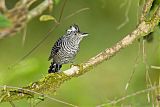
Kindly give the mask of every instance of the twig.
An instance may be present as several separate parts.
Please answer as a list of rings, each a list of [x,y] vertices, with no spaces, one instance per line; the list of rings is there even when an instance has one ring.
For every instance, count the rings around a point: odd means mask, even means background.
[[[62,8],[60,12],[60,16],[58,20],[59,24],[61,21],[61,20],[64,10],[64,8],[67,2],[67,0],[65,0],[63,4]]]
[[[90,9],[91,8],[83,8],[81,9],[80,9],[73,13],[65,17],[64,20],[66,20],[73,16],[74,16],[79,13]]]
[[[23,30],[22,42],[22,46],[24,46],[26,38],[27,32],[27,25],[26,25]]]
[[[151,65],[151,68],[154,69],[160,69],[160,66],[155,66]]]
[[[24,28],[28,21],[29,21],[35,17],[39,15],[51,5],[53,4],[53,1],[51,0],[45,0],[40,4],[31,10],[29,10],[30,5],[37,0],[21,0],[19,1],[18,1],[14,7],[14,8],[4,11],[3,14],[10,22],[11,20],[11,26],[10,26],[6,28],[0,28],[0,39],[4,38],[5,37],[11,36],[15,34]],[[4,3],[3,1],[5,0],[0,0],[2,3]],[[3,4],[0,4],[1,5],[3,6]]]
[[[147,41],[143,40],[142,43],[143,41],[143,50],[142,48],[143,52],[143,62],[145,65],[145,70],[146,70],[145,72],[146,74],[145,73],[146,77],[147,88],[153,87],[150,77],[149,72],[149,66],[147,62],[147,57],[145,43]],[[154,99],[153,94],[152,92],[148,92],[147,94],[148,104],[149,102],[150,104],[151,100],[152,97],[152,103],[154,104],[153,99]],[[151,95],[151,99],[150,97],[150,93]]]
[[[147,0],[143,8],[141,16],[140,21],[142,21],[146,20],[146,17],[149,12],[151,7],[154,0]]]
[[[113,105],[118,103],[124,100],[137,95],[151,91],[156,90],[154,89],[160,88],[160,86],[153,86],[153,87],[142,90],[136,92],[123,97],[116,99],[118,100],[112,101],[109,103],[102,104],[97,106],[98,107],[103,107],[107,105]]]
[[[136,16],[137,20],[137,25],[140,21],[140,18],[139,18],[141,14],[142,9],[140,8],[142,7],[141,4],[142,0],[139,0],[139,2],[137,2],[137,12]]]
[[[129,86],[135,72],[136,72],[136,68],[138,64],[138,61],[140,53],[141,45],[139,41],[138,46],[139,44],[138,49],[139,47],[138,52],[137,57],[136,57],[133,69],[130,77],[128,81],[127,82],[126,87],[125,85],[125,90],[129,89],[128,88],[128,86]]]
[[[15,89],[19,90],[20,93],[20,89],[22,92],[22,90],[28,92],[36,94],[40,96],[42,96],[56,102],[64,104],[69,106],[76,107],[77,107],[77,106],[67,102],[65,102],[61,100],[57,99],[45,94],[39,93],[35,91],[22,88],[14,86],[8,86],[4,85],[6,86],[0,86],[1,89],[2,87],[4,91],[7,91],[9,89]],[[15,104],[11,101],[9,101],[11,105],[13,105]],[[13,107],[15,107],[14,105]]]
[[[51,0],[44,0],[43,2],[30,11],[29,12],[27,18],[28,16],[28,20],[30,20],[39,15],[43,13],[42,12],[48,8],[49,6],[53,4],[53,1]]]

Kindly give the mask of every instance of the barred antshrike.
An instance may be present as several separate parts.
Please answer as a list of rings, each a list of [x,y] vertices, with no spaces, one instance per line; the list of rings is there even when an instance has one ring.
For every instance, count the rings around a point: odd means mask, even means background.
[[[52,58],[52,61],[48,71],[48,73],[54,73],[60,71],[60,69],[62,66],[62,64],[70,63],[75,57],[78,51],[79,51],[79,47],[80,43],[83,38],[84,37],[88,35],[88,33],[86,33],[80,32],[79,27],[76,25],[72,25],[74,26],[69,26],[71,27],[67,30],[65,35],[61,37],[57,40],[52,48],[51,53],[49,59],[50,61]]]

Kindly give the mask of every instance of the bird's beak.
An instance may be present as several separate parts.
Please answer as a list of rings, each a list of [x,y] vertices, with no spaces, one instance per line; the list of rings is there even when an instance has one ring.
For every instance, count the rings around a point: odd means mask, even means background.
[[[81,33],[82,38],[83,37],[88,36],[88,33]]]

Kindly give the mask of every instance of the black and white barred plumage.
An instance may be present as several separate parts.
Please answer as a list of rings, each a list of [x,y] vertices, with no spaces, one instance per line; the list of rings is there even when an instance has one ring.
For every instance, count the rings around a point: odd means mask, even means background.
[[[54,73],[59,71],[62,66],[62,64],[70,63],[75,57],[78,51],[79,51],[79,47],[80,43],[83,38],[83,37],[88,35],[88,33],[84,33],[80,32],[79,27],[76,25],[74,25],[70,27],[66,32],[66,34],[58,39],[52,48],[51,53],[49,59],[50,61],[52,58],[52,62],[49,68],[48,73]]]

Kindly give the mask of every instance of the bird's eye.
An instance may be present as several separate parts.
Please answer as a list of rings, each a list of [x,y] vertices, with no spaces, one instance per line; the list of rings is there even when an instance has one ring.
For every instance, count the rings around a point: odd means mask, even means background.
[[[76,36],[80,36],[77,32],[76,35]]]
[[[71,34],[72,31],[71,30],[67,30],[67,34]]]

